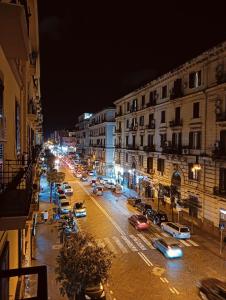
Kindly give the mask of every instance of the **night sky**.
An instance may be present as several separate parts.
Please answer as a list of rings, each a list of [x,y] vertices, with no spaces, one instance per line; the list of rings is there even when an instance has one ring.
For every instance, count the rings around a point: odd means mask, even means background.
[[[97,1],[81,1],[71,0],[65,1],[39,0],[39,21],[41,57],[41,86],[44,120],[44,130],[46,134],[56,129],[73,128],[77,120],[77,116],[85,112],[96,112],[103,108],[111,105],[113,101],[145,83],[157,76],[186,61],[221,42],[226,40],[226,1],[211,1],[212,5],[208,5],[206,1],[150,1],[146,2],[136,1],[136,5],[122,1],[118,6],[116,1],[105,1],[104,4]]]

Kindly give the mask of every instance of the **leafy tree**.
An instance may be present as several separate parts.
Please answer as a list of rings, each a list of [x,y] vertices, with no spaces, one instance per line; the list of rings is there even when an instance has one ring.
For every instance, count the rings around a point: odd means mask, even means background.
[[[106,247],[98,245],[94,238],[90,234],[84,233],[71,234],[71,238],[66,240],[56,259],[57,265],[55,270],[56,274],[56,281],[60,283],[60,292],[62,296],[67,295],[69,299],[75,299],[76,296],[84,294],[84,291],[87,285],[92,284],[99,283],[100,281],[105,282],[109,276],[109,272],[112,264],[113,253]]]
[[[48,148],[47,150],[46,148],[45,153],[45,158],[47,165],[48,169],[51,170],[54,168],[55,157]]]
[[[65,173],[61,172],[57,172],[56,170],[53,170],[47,173],[47,179],[50,185],[50,202],[52,202],[52,193],[53,185],[55,182],[59,182],[60,183],[64,181],[65,177]]]

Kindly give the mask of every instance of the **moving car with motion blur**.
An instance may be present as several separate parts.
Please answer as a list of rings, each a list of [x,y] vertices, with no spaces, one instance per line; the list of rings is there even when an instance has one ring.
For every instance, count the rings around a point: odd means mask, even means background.
[[[140,230],[145,230],[149,228],[149,224],[147,218],[145,216],[141,215],[133,215],[128,218],[129,223],[135,227],[135,229]]]
[[[73,194],[73,190],[71,186],[70,185],[66,185],[65,187],[64,185],[64,191],[66,195],[72,195]]]
[[[161,211],[157,211],[152,209],[148,209],[146,212],[146,214],[147,218],[151,220],[154,224],[159,225],[163,222],[167,222],[168,220],[168,218],[165,212]]]
[[[94,194],[98,196],[102,196],[103,194],[104,189],[103,186],[94,186],[93,191]]]
[[[72,208],[69,201],[66,199],[62,199],[59,204],[60,214],[67,214],[72,211]]]
[[[166,258],[179,258],[183,256],[183,252],[178,243],[174,240],[168,239],[158,238],[153,240],[153,246],[161,252],[163,253]]]
[[[191,236],[189,228],[186,226],[181,224],[170,222],[162,222],[161,225],[162,230],[166,231],[174,237],[180,239],[190,239]]]
[[[147,204],[143,202],[138,202],[135,206],[138,211],[145,215],[146,215],[146,213],[148,209],[152,210],[152,206],[149,204]]]
[[[87,215],[86,208],[84,204],[84,202],[76,202],[74,205],[73,209],[75,217],[83,217]]]
[[[226,298],[226,282],[224,282],[218,279],[214,278],[206,278],[199,281],[197,287],[198,285],[198,293],[200,298],[204,300],[225,300]]]
[[[128,198],[127,199],[127,203],[133,206],[134,207],[143,200],[140,199],[142,198],[130,197]]]

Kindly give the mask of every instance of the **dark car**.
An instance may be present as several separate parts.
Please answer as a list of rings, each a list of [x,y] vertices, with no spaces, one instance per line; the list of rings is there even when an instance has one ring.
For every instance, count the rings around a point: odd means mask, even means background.
[[[148,221],[146,217],[142,215],[132,215],[132,216],[128,218],[129,223],[134,226],[137,230],[144,230],[148,228],[149,226],[149,225]]]
[[[127,203],[133,206],[134,208],[139,202],[140,204],[141,200],[142,199],[134,197],[131,197],[127,198]]]
[[[152,210],[152,206],[149,204],[147,204],[143,202],[140,202],[135,205],[138,211],[139,211],[145,215],[146,215],[147,210]]]
[[[225,300],[226,298],[226,282],[221,281],[215,278],[207,278],[199,281],[198,286],[198,292],[201,299],[208,300]]]
[[[167,222],[168,220],[166,213],[162,211],[150,210],[148,209],[146,212],[146,214],[147,218],[151,220],[154,224],[160,225],[163,222]]]
[[[98,283],[96,284],[92,284],[86,287],[85,292],[85,299],[102,299],[102,300],[106,299],[105,295],[105,291],[102,283]]]

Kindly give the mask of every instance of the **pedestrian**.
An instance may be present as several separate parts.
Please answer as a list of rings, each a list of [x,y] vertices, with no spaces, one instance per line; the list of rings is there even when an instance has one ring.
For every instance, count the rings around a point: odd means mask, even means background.
[[[43,214],[44,222],[46,223],[48,220],[48,212],[46,209]]]

